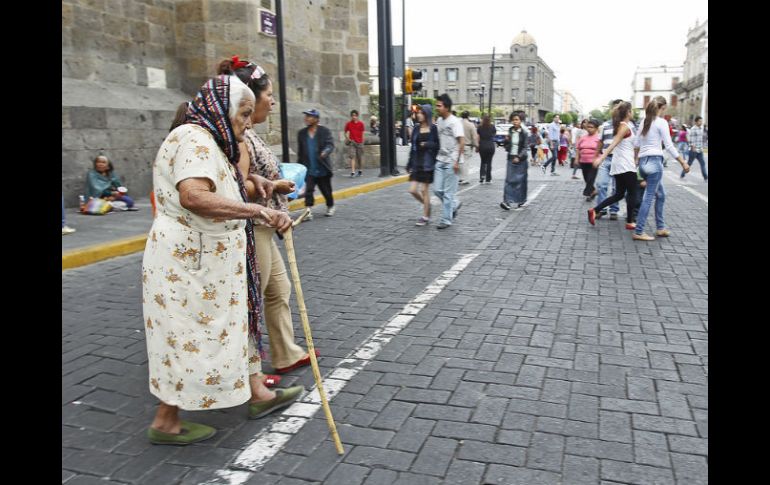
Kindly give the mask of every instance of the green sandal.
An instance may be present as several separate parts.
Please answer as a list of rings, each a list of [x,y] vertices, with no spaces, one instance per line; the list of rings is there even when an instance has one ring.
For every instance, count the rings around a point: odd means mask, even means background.
[[[276,396],[274,399],[267,401],[256,403],[249,403],[249,419],[258,419],[267,415],[277,410],[288,406],[294,402],[300,395],[304,388],[303,386],[295,386],[287,388],[275,390]]]
[[[183,420],[181,423],[181,431],[177,434],[168,433],[157,430],[153,428],[148,428],[147,435],[151,444],[166,445],[179,445],[181,446],[202,441],[213,437],[216,433],[216,429],[206,425],[189,422]]]

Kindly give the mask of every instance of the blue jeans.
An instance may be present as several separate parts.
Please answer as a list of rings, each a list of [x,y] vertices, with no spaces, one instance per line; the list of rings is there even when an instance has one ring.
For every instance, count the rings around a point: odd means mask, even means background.
[[[451,225],[453,220],[453,211],[457,205],[456,195],[458,183],[458,178],[453,169],[453,164],[441,162],[437,162],[434,171],[434,194],[441,200],[442,208],[440,223]]]
[[[640,158],[639,166],[642,176],[646,178],[647,183],[637,217],[635,233],[640,236],[644,231],[645,224],[653,203],[655,201],[655,218],[657,230],[665,229],[664,214],[665,192],[662,184],[663,172],[663,156],[647,156]]]
[[[701,170],[704,180],[708,180],[708,175],[704,158],[702,152],[697,152],[693,150],[689,152],[688,165],[692,166],[693,160],[697,158],[700,164]],[[685,172],[682,170],[681,177],[685,177]]]
[[[678,142],[678,150],[684,159],[688,158],[689,150],[689,143],[687,142]]]
[[[517,163],[512,163],[509,157],[506,163],[506,175],[504,189],[504,202],[508,203],[512,202],[516,204],[525,204],[527,197],[528,161],[526,157]]]
[[[601,204],[604,199],[615,193],[615,183],[614,178],[610,175],[611,157],[609,157],[602,162],[602,164],[598,167],[595,180],[595,184],[597,191],[597,205]],[[619,206],[617,202],[610,205],[610,212],[616,214],[619,212]]]
[[[543,166],[542,166],[544,171],[548,166],[551,163],[551,172],[553,173],[555,170],[555,165],[557,160],[558,154],[559,144],[558,140],[556,141],[551,141],[549,145],[550,157]]]

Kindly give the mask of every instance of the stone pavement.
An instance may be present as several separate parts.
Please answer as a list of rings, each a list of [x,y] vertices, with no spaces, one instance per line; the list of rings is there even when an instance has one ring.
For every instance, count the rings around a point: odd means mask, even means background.
[[[525,210],[505,212],[498,207],[502,191],[502,158],[498,151],[493,185],[461,187],[464,204],[454,226],[442,231],[413,225],[421,210],[402,184],[339,202],[334,218],[319,217],[299,227],[295,239],[303,289],[323,374],[327,374],[465,254],[478,255],[331,399],[331,407],[346,452],[337,456],[322,413],[317,413],[260,469],[234,472],[230,466],[262,430],[288,419],[280,414],[253,421],[246,420],[246,406],[183,415],[218,428],[218,436],[206,442],[181,448],[148,445],[144,433],[154,414],[156,399],[149,394],[141,308],[140,253],[62,272],[62,480],[68,484],[136,483],[141,484],[402,484],[707,484],[708,460],[708,204],[690,191],[708,196],[701,178],[689,176],[678,186],[667,177],[666,217],[673,237],[646,243],[632,241],[621,221],[598,220],[596,228],[587,224],[581,181],[569,179],[571,171],[559,167],[560,177],[550,177],[530,168],[529,194],[542,190]],[[312,373],[306,368],[288,375],[282,385],[313,385]],[[302,333],[295,313],[298,340]]]

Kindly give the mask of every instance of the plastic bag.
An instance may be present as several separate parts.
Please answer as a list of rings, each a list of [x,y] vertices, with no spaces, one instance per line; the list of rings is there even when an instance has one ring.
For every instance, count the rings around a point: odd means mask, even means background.
[[[287,195],[289,200],[293,200],[304,195],[305,187],[305,180],[307,173],[307,167],[298,163],[282,163],[280,166],[281,178],[290,180],[294,182],[296,187],[295,191]]]
[[[103,215],[113,210],[111,203],[101,198],[93,198],[86,203],[84,213],[92,215]]]

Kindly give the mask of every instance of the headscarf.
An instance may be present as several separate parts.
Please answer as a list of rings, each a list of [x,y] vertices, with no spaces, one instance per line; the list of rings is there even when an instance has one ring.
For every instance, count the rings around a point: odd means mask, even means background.
[[[229,117],[230,89],[230,77],[226,75],[219,75],[207,81],[190,104],[186,113],[186,123],[196,124],[207,130],[214,138],[218,146],[222,149],[230,163],[234,165],[240,192],[244,202],[248,202],[243,176],[237,166],[240,155],[237,141],[235,137]],[[249,334],[254,340],[261,358],[266,358],[266,354],[263,348],[260,328],[262,300],[260,290],[260,274],[256,256],[252,219],[246,219],[248,303]]]

